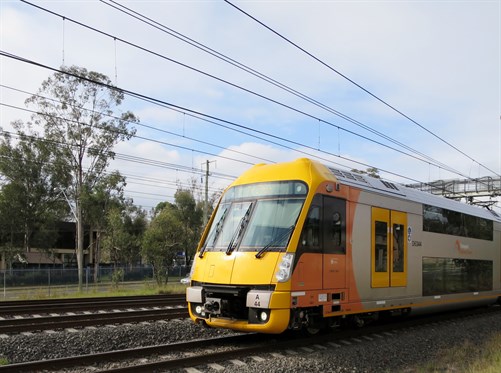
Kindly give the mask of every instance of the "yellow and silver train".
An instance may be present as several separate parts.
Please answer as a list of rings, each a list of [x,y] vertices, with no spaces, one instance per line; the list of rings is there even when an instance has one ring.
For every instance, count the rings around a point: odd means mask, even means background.
[[[501,217],[489,210],[460,203],[375,178],[330,168],[308,158],[286,163],[254,166],[229,186],[222,196],[202,236],[192,267],[190,286],[186,289],[190,315],[195,322],[203,322],[210,326],[251,332],[280,333],[290,329],[304,329],[313,333],[324,327],[334,327],[347,320],[361,325],[383,313],[400,314],[499,302],[501,298]]]

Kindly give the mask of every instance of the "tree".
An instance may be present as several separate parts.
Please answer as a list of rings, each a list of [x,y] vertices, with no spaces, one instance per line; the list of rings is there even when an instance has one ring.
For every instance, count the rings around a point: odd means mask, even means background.
[[[24,126],[30,128],[30,123],[26,124],[19,121],[12,123],[16,133],[17,140],[13,141],[11,133],[3,132],[0,141],[0,173],[4,176],[5,182],[2,188],[2,198],[0,202],[0,213],[3,217],[2,222],[2,242],[6,244],[12,254],[14,246],[20,248],[19,253],[23,251],[28,252],[33,245],[40,249],[49,250],[56,237],[52,232],[56,221],[66,216],[68,209],[61,195],[60,188],[65,182],[67,178],[61,172],[61,165],[58,160],[54,158],[50,145],[38,137],[36,133],[29,137],[23,130]]]
[[[12,197],[17,195],[15,189],[9,184],[3,187],[0,191],[0,245],[1,261],[10,267],[16,256],[22,253],[22,248],[19,231],[19,227],[23,226],[22,220],[19,214],[12,214],[15,203]]]
[[[130,139],[136,132],[129,124],[139,121],[131,112],[122,113],[117,117],[113,113],[121,104],[124,98],[123,92],[112,87],[110,79],[102,74],[78,67],[71,67],[62,67],[62,72],[57,72],[43,82],[37,94],[26,100],[27,105],[34,105],[38,112],[32,116],[33,123],[43,129],[43,136],[46,142],[51,143],[54,155],[63,164],[65,172],[69,179],[64,191],[74,209],[77,231],[77,257],[79,284],[81,290],[83,282],[83,266],[84,236],[83,201],[86,191],[91,190],[106,175],[105,171],[114,157],[113,147],[118,142]]]
[[[144,235],[142,252],[144,257],[153,265],[155,273],[155,277],[159,285],[163,283],[168,266],[173,263],[174,260],[181,252],[187,260],[194,254],[201,230],[202,210],[195,200],[191,191],[179,189],[175,195],[175,203],[161,202],[155,210],[156,214],[152,220]]]
[[[203,205],[196,203],[191,191],[180,189],[175,194],[176,209],[178,217],[182,223],[182,240],[181,242],[184,255],[188,263],[196,250],[197,244],[200,238],[202,226],[203,209]]]
[[[366,171],[355,169],[350,170],[355,173],[362,174],[366,174],[371,177],[376,178],[380,178],[379,171],[377,168],[374,167],[370,167],[366,169]]]
[[[169,204],[164,207],[154,218],[151,222],[144,235],[142,249],[142,254],[149,263],[153,266],[154,272],[154,276],[158,285],[164,284],[169,264],[173,261],[177,252],[181,246],[182,238],[182,225],[176,213],[175,205]]]
[[[94,247],[93,253],[94,255],[94,283],[98,282],[99,266],[101,259],[101,239],[106,233],[108,223],[107,219],[109,211],[114,208],[124,208],[125,202],[123,192],[125,185],[125,178],[117,171],[105,176],[90,190],[87,185],[82,198],[83,218],[84,222],[90,226],[90,232],[97,232],[93,243]]]
[[[114,264],[125,264],[131,266],[135,264],[139,261],[141,252],[141,247],[143,235],[146,229],[146,212],[130,203],[121,206],[115,205],[107,212],[106,219],[106,229],[103,241],[103,250],[109,253],[111,259]]]

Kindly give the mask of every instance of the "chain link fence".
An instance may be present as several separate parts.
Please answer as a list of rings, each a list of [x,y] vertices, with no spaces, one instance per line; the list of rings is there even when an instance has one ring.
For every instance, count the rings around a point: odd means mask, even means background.
[[[78,270],[75,268],[39,268],[35,269],[20,269],[4,270],[0,271],[0,286],[3,286],[3,298],[8,298],[10,293],[23,294],[27,297],[31,294],[38,293],[40,295],[46,295],[50,297],[55,291],[61,291],[74,292],[78,285]],[[92,291],[109,290],[111,287],[123,285],[140,287],[149,284],[153,285],[156,284],[152,267],[142,266],[144,267],[99,267],[97,271],[97,276],[94,267],[86,267],[84,270],[84,291]],[[190,270],[190,266],[174,266],[169,268],[165,276],[167,282],[178,282],[189,274]]]

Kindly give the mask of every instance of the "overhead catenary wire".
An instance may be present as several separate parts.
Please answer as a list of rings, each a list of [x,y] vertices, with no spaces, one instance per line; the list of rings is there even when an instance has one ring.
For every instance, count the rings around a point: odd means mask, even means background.
[[[368,126],[325,105],[277,81],[262,73],[223,54],[156,21],[146,16],[112,0],[107,1],[99,0],[104,4],[108,5],[130,16],[155,28],[166,33],[222,60],[245,71],[293,94],[311,103],[339,116],[344,119],[369,131],[383,138],[431,161],[430,164],[434,163],[437,167],[451,170],[448,166],[443,163],[433,159],[425,154],[410,147],[380,132],[373,129]],[[470,179],[468,175],[460,175]],[[453,172],[461,174],[454,170]]]
[[[427,163],[432,164],[430,162]],[[410,180],[412,179],[406,178]],[[403,175],[398,175],[401,176]],[[384,171],[383,169],[382,171]],[[445,168],[444,167],[444,169],[445,169]]]
[[[163,141],[149,138],[137,135],[134,135],[135,138],[156,143],[186,150],[194,151],[201,154],[210,155],[215,157],[229,160],[242,163],[249,165],[253,165],[253,163],[224,156],[213,153],[208,152],[191,148],[176,144],[170,143]],[[33,113],[42,114],[30,109],[20,107],[0,102],[0,106],[10,107],[15,109]],[[68,119],[61,118],[56,116],[57,119],[63,119],[68,121]],[[250,157],[253,155],[244,154]],[[45,113],[42,115],[46,115]]]
[[[183,67],[223,83],[270,102],[278,105],[314,120],[342,130],[346,132],[390,149],[400,153],[422,161],[428,164],[432,164],[438,167],[469,179],[469,176],[465,175],[449,166],[409,147],[403,144],[399,145],[408,148],[419,156],[410,154],[395,148],[361,135],[353,131],[348,130],[340,126],[296,108],[261,94],[213,75],[171,58],[143,47],[139,45],[97,29],[97,28],[90,26],[29,2],[25,0],[21,0],[22,2],[58,17],[63,18],[68,21],[118,41],[135,48]],[[386,140],[393,142],[394,140],[385,135],[381,136],[386,136]],[[372,131],[368,126],[364,129]]]
[[[101,82],[99,82],[64,71],[18,56],[0,50],[0,56],[3,56],[11,58],[43,68],[56,72],[65,74],[106,87],[113,90],[117,90],[126,94],[137,97],[142,99],[146,99],[151,102],[174,107],[178,109],[182,110],[212,119],[236,126],[245,127],[229,121],[186,108],[144,95],[115,87]],[[300,150],[292,148],[282,144],[281,146],[320,160],[322,160],[330,164],[341,165],[326,158]],[[321,153],[352,162],[369,168],[371,165],[332,153],[324,151],[319,151]],[[398,177],[415,182],[423,182],[416,179],[406,176],[388,170],[380,169],[379,170]],[[302,147],[310,148],[315,151],[318,151],[317,149],[295,142],[282,138],[280,139]],[[281,138],[278,136],[267,134],[262,131],[257,131],[258,133],[262,133],[275,138]]]
[[[273,163],[273,161],[265,158],[260,157],[256,155],[243,152],[233,149],[229,149],[225,147],[192,137],[187,136],[184,134],[180,134],[150,125],[139,122],[133,122],[134,125],[154,130],[163,133],[174,136],[183,138],[192,141],[224,150],[234,153],[242,155],[262,161]],[[0,83],[0,87],[12,90],[25,94],[38,97],[55,102],[61,103],[61,102],[52,98],[29,92],[9,86]],[[21,110],[34,112],[33,111],[23,108],[12,105],[4,104],[4,106],[7,106]],[[90,109],[82,108],[77,109],[86,111],[91,113],[102,114]],[[108,118],[121,120],[121,118],[111,115],[104,115]],[[143,138],[144,140],[158,142],[155,139]],[[175,146],[171,144],[164,144],[166,145]],[[183,112],[177,111],[181,113]]]
[[[203,174],[201,170],[191,168],[181,165],[169,163],[160,163],[157,161],[149,160],[145,158],[140,158],[138,157],[132,158],[124,156],[123,160],[134,163],[152,165],[166,169],[183,172],[190,174],[198,173]],[[37,138],[33,136],[26,135],[27,138],[35,139],[49,143],[54,146],[67,146],[68,144],[59,143],[52,140],[48,140],[43,138]],[[130,176],[126,173],[121,173],[122,176],[144,180],[148,180],[148,178],[134,176]],[[15,138],[19,138],[19,136],[15,133],[3,130],[1,132],[9,135]],[[41,165],[48,164],[47,162],[37,161],[28,161],[32,163],[37,163]],[[187,189],[178,183],[176,183],[177,187],[176,190],[181,189]],[[119,153],[114,153],[116,158],[121,159],[122,155]],[[233,180],[235,177],[224,176],[224,179],[229,180]],[[218,192],[221,190],[217,188],[209,188],[213,192]],[[144,194],[157,195],[159,194],[142,192]],[[221,178],[221,176],[213,175],[214,178]],[[105,175],[110,175],[110,172],[104,172]],[[167,181],[160,181],[163,183],[170,183]],[[5,156],[0,156],[3,158],[8,158]],[[166,189],[175,189],[170,187]],[[129,194],[131,191],[127,191]]]
[[[378,131],[373,128],[314,99],[248,66],[195,40],[160,23],[124,5],[112,0],[99,0],[103,3],[146,24],[172,36],[194,47],[207,53],[273,85],[331,113],[384,139],[407,150],[420,156],[441,168],[449,169],[453,172],[458,173],[459,171],[452,170],[449,166],[395,139]],[[336,125],[330,123],[319,119],[319,123],[325,123],[336,127]]]
[[[228,0],[223,0],[228,4],[243,14],[256,22],[276,35],[280,38],[293,46],[333,72],[357,87],[378,101],[414,124],[440,141],[453,149],[490,172],[501,177],[501,175],[491,169],[473,158],[443,138],[421,124],[372,92],[344,74],[339,71],[299,45],[264,23]]]

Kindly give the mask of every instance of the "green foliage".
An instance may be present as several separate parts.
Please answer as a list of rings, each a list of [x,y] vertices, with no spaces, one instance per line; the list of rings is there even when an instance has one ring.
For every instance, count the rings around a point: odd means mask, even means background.
[[[124,271],[123,268],[117,268],[113,271],[112,275],[111,280],[114,287],[116,290],[119,286],[119,285],[123,280],[124,275]]]
[[[50,144],[51,154],[57,161],[58,175],[65,175],[60,180],[65,182],[64,188],[65,194],[74,207],[77,224],[77,260],[79,272],[79,285],[82,286],[83,274],[83,238],[84,210],[87,196],[106,176],[106,170],[110,161],[114,156],[113,148],[116,143],[130,139],[135,134],[135,129],[130,127],[130,123],[137,122],[136,116],[129,112],[122,113],[119,117],[113,115],[115,110],[122,102],[125,95],[119,90],[113,89],[110,79],[102,74],[78,67],[62,67],[63,72],[57,72],[43,82],[37,93],[26,100],[26,104],[35,106],[36,112],[32,117],[34,125],[43,129],[43,137],[46,144]]]
[[[194,254],[200,233],[202,213],[200,207],[196,203],[191,191],[179,189],[175,195],[175,204],[168,203],[164,203],[155,210],[155,215],[144,235],[142,249],[142,253],[146,260],[153,265],[155,272],[154,276],[159,285],[165,283],[167,276],[167,268],[174,260],[180,252],[184,253],[184,257],[188,259]]]
[[[51,150],[51,146],[34,133],[30,136],[23,131],[25,127],[29,129],[30,125],[18,121],[13,123],[16,133],[3,132],[0,141],[0,173],[6,181],[0,192],[0,245],[11,248],[18,247],[20,251],[25,251],[34,246],[44,249],[48,249],[57,237],[52,233],[55,222],[67,214],[68,207],[61,195],[60,189],[65,178],[59,174],[58,162]]]
[[[142,253],[146,260],[151,263],[154,269],[154,276],[158,284],[161,285],[166,282],[167,276],[167,267],[172,262],[181,246],[182,238],[182,226],[181,222],[176,215],[175,206],[170,206],[163,209],[151,222],[144,235],[142,249]]]
[[[146,212],[129,203],[124,204],[112,206],[106,213],[106,233],[102,242],[102,248],[109,256],[111,261],[116,264],[127,264],[131,266],[137,263],[140,259],[141,247],[143,236],[146,229]]]
[[[4,357],[0,357],[0,366],[4,366],[9,364],[9,363],[8,359]]]
[[[379,171],[377,168],[374,167],[370,167],[366,169],[366,171],[355,169],[350,170],[355,173],[362,174],[366,174],[371,177],[376,178],[380,178]]]

